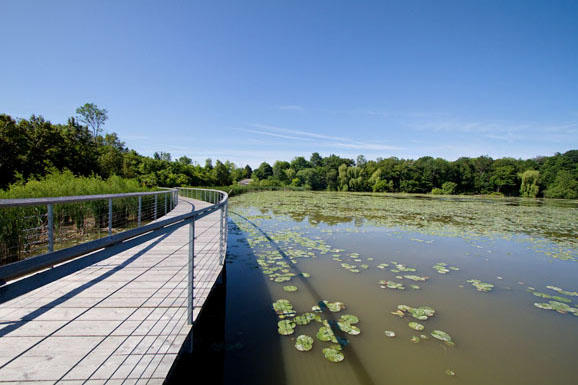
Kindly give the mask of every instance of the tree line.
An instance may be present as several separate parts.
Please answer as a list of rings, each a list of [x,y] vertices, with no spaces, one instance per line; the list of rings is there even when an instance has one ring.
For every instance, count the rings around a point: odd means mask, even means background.
[[[106,179],[113,175],[137,180],[143,186],[227,186],[244,179],[252,178],[252,184],[259,187],[278,187],[287,186],[315,190],[423,193],[444,194],[493,194],[511,196],[565,198],[578,199],[578,150],[525,160],[510,158],[493,159],[487,156],[473,158],[463,157],[453,161],[426,156],[415,160],[392,157],[368,160],[360,154],[355,160],[334,155],[324,157],[314,152],[309,159],[299,156],[290,161],[263,162],[254,170],[248,165],[239,168],[233,162],[207,159],[204,165],[195,164],[187,155],[174,160],[169,153],[160,152],[151,157],[141,155],[126,146],[115,133],[101,134],[103,125],[107,117],[106,110],[100,110],[90,103],[76,110],[79,116],[69,118],[66,124],[54,124],[38,116],[17,120],[5,114],[0,114],[0,188],[5,189],[12,184],[40,178],[54,171],[69,170],[77,176],[96,175]]]

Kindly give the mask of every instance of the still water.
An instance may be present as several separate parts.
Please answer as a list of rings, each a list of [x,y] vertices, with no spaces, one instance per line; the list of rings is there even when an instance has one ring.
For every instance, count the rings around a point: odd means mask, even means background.
[[[225,384],[406,384],[576,384],[578,373],[578,290],[577,203],[519,200],[439,199],[347,193],[265,192],[232,197],[229,247],[227,259],[224,378]],[[279,299],[288,299],[297,316],[308,312],[313,319],[306,325],[298,325],[290,310],[282,328],[272,304]],[[317,335],[325,320],[342,320],[345,314],[357,316],[359,323],[342,322],[332,329],[342,343],[320,341]],[[408,311],[397,312],[399,304],[411,307],[429,306],[436,311],[433,316],[418,320]],[[321,300],[342,302],[346,308],[311,312]],[[310,351],[300,351],[294,346],[299,335],[309,335],[314,342]],[[449,343],[432,337],[434,330],[445,332],[452,339]],[[335,348],[332,357],[343,358],[341,362],[332,362],[323,355],[326,348]],[[490,291],[480,291],[468,280],[479,280]],[[407,326],[412,321],[424,326],[418,331]],[[386,336],[385,331],[395,332],[394,338]]]

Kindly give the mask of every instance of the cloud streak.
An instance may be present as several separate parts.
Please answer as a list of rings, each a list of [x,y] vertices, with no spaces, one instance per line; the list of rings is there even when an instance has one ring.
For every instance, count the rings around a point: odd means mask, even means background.
[[[288,129],[270,125],[260,124],[251,124],[256,129],[240,129],[246,132],[282,138],[297,141],[314,143],[318,146],[326,147],[330,147],[342,149],[352,149],[370,151],[383,151],[400,150],[400,147],[377,143],[363,142],[344,137],[321,134],[302,130]]]

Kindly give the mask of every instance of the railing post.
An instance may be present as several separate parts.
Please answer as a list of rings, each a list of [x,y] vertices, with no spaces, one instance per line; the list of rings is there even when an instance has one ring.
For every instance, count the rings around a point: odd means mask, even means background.
[[[48,246],[48,252],[53,252],[54,250],[54,245],[53,224],[53,205],[48,203],[47,208],[47,218],[48,222],[47,226]]]
[[[164,215],[166,215],[168,211],[167,210],[167,199],[168,193],[166,194],[164,194]]]
[[[109,236],[112,235],[112,198],[109,198],[108,207],[108,234]]]
[[[154,218],[156,221],[157,217],[157,200],[158,194],[155,194],[154,197]]]
[[[187,321],[189,325],[193,325],[193,319],[194,305],[193,301],[194,289],[194,250],[195,228],[195,217],[193,217],[189,225],[189,242],[188,265],[188,284]]]
[[[220,265],[223,265],[223,259],[224,261],[223,254],[223,245],[224,227],[223,229],[224,206],[222,206],[220,212],[220,224],[219,245],[220,251],[219,260]]]
[[[142,196],[138,196],[138,212],[137,227],[139,227],[141,226],[142,214]]]

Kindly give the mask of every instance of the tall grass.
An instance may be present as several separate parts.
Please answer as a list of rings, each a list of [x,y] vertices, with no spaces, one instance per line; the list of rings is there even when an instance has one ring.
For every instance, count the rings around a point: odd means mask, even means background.
[[[0,199],[53,197],[83,195],[110,194],[149,191],[135,180],[114,176],[104,180],[99,177],[77,177],[68,171],[63,172],[54,172],[40,179],[12,185],[5,191],[0,191]],[[0,208],[0,265],[16,261],[46,251],[47,239],[47,206],[35,206]],[[54,224],[55,248],[62,248],[72,244],[99,237],[107,232],[108,222],[108,200],[96,200],[92,201],[58,204],[54,205]],[[131,221],[135,223],[138,212],[138,198],[133,198],[113,199],[114,227],[122,228],[131,226]],[[143,198],[143,207],[149,207],[154,200],[152,196]],[[149,219],[144,212],[143,220]]]

